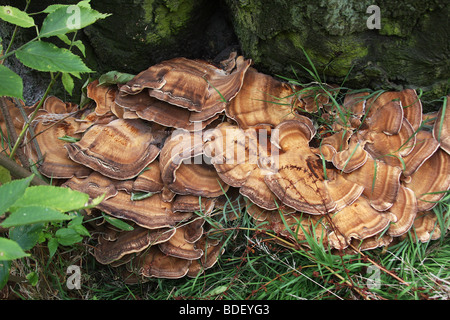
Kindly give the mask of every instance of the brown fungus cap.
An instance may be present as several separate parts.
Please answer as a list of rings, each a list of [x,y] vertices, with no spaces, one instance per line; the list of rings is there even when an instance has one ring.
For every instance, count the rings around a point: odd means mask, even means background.
[[[402,126],[404,114],[403,109],[400,102],[396,100],[392,100],[382,105],[377,105],[368,114],[361,127],[361,130],[365,131],[366,130],[378,132],[382,132],[390,135],[399,133]],[[378,100],[375,101],[378,103]]]
[[[387,233],[393,237],[397,237],[407,232],[412,226],[417,214],[417,201],[416,197],[414,193],[411,189],[407,188],[402,185],[399,190],[399,192],[396,200],[392,207],[388,210],[397,217],[396,221],[390,225]]]
[[[176,106],[164,101],[159,100],[150,96],[148,90],[146,89],[139,93],[132,95],[121,92],[116,98],[116,103],[126,111],[124,112],[131,112],[135,114],[135,116],[147,121],[155,122],[165,126],[188,130],[192,132],[202,130],[219,116],[215,114],[211,115],[211,114],[203,111],[197,112],[190,111],[187,109]]]
[[[415,144],[416,136],[414,130],[408,120],[404,117],[400,131],[396,134],[388,134],[378,131],[369,131],[364,136],[365,142],[365,149],[371,154],[373,158],[379,159],[384,162],[392,166],[403,167],[403,158],[412,152]]]
[[[70,159],[67,150],[63,147],[67,143],[60,138],[70,137],[75,139],[80,138],[80,135],[75,133],[79,127],[79,123],[69,114],[62,114],[66,116],[47,113],[43,113],[35,118],[31,125],[35,138],[27,143],[26,152],[28,156],[37,166],[40,173],[49,178],[60,179],[67,179],[74,176],[79,177],[86,177],[91,173],[91,169]],[[42,159],[38,158],[41,154]]]
[[[150,88],[149,94],[153,97],[190,110],[198,112],[206,110],[213,115],[223,111],[227,102],[234,98],[239,91],[242,85],[245,73],[252,62],[240,56],[236,58],[236,64],[233,71],[228,72],[204,61],[181,58],[176,58],[165,61],[153,66],[139,74],[127,84],[121,87],[121,91],[130,94],[134,94],[140,92],[145,88]]]
[[[403,156],[404,166],[402,174],[405,176],[410,176],[430,157],[434,154],[439,147],[439,144],[430,131],[420,130],[415,134],[415,144],[412,149],[412,150],[407,156]]]
[[[418,212],[415,220],[414,221],[413,226],[409,232],[409,235],[414,239],[423,243],[433,240],[439,239],[441,236],[441,229],[436,214],[432,211],[426,211]]]
[[[125,231],[120,233],[117,239],[113,241],[107,241],[100,237],[97,245],[94,249],[94,256],[98,262],[105,264],[109,264],[120,259],[128,254],[139,252],[144,250],[150,246],[158,244],[169,240],[175,233],[175,229],[164,228],[152,230],[140,227],[136,227],[131,231]]]
[[[427,159],[411,176],[411,179],[406,182],[405,186],[413,190],[417,198],[418,211],[429,211],[435,206],[437,202],[443,198],[450,186],[450,155],[440,148],[434,152],[432,156]]]
[[[272,77],[259,72],[250,67],[245,76],[243,85],[240,91],[237,95],[226,107],[226,113],[228,117],[233,119],[244,129],[258,125],[266,124],[274,127],[284,120],[295,118],[294,109],[297,98],[291,86],[287,83],[279,81]]]
[[[267,186],[263,178],[267,173],[267,169],[260,163],[261,155],[270,152],[270,141],[268,141],[268,136],[258,138],[258,132],[255,128],[244,130],[235,125],[226,122],[219,125],[214,129],[205,134],[205,148],[206,152],[210,157],[215,169],[220,177],[227,185],[239,188],[239,192],[261,207],[268,209],[275,209],[277,206],[276,201],[276,197]]]
[[[175,235],[167,241],[159,244],[159,249],[164,253],[171,256],[183,259],[191,260],[195,260],[200,258],[203,254],[203,250],[196,248],[195,243],[188,241],[189,237],[189,228],[192,228],[189,223],[187,224],[176,228]],[[194,224],[201,233],[200,236],[203,232],[202,226],[197,226],[194,222]]]
[[[340,171],[332,169],[327,169],[327,180],[324,182],[326,186],[327,190],[329,194],[336,204],[336,205],[333,211],[336,212],[341,210],[347,206],[350,205],[359,198],[364,191],[364,187],[362,185],[349,181],[345,177]]]
[[[219,256],[222,255],[225,249],[224,248],[223,243],[214,239],[210,239],[206,236],[204,236],[197,242],[196,247],[204,252],[201,258],[193,261],[189,268],[187,276],[190,277],[195,277],[197,276],[206,270],[213,267],[218,260]]]
[[[369,156],[367,152],[364,148],[365,143],[358,140],[356,135],[353,135],[350,140],[346,148],[344,148],[341,150],[337,150],[331,159],[334,166],[338,169],[345,173],[349,173],[359,168],[365,164]]]
[[[277,139],[272,136],[272,140],[279,148],[279,162],[276,169],[264,177],[265,181],[271,191],[285,204],[292,207],[298,211],[313,214],[324,214],[333,211],[337,205],[329,193],[324,182],[326,171],[319,157],[312,152],[309,146],[309,142],[312,138],[313,134],[309,126],[303,122],[295,120],[288,120],[281,123],[277,128],[279,135]]]
[[[216,198],[211,198],[201,197],[190,195],[176,195],[173,201],[172,211],[177,212],[200,212],[205,215],[209,215],[215,207]]]
[[[162,192],[164,186],[163,182],[161,178],[161,173],[158,159],[155,159],[133,180],[132,185],[132,190],[138,192],[151,192],[155,193]]]
[[[372,207],[367,199],[363,195],[352,204],[346,207],[342,210],[336,213],[331,215],[331,219],[333,226],[333,230],[329,235],[329,240],[333,247],[337,249],[342,249],[346,248],[352,239],[362,240],[373,236],[380,233],[389,227],[390,222],[395,221],[395,216],[388,212],[383,213],[376,210]]]
[[[171,202],[163,202],[161,192],[143,199],[133,201],[128,193],[124,191],[117,190],[112,180],[95,172],[88,177],[83,179],[73,178],[64,183],[63,185],[72,189],[86,193],[92,198],[98,197],[106,193],[107,195],[103,201],[96,208],[116,218],[133,221],[139,226],[150,229],[155,229],[175,226],[177,224],[190,218],[193,213],[173,213]]]
[[[192,261],[171,256],[165,254],[156,246],[151,246],[150,248],[141,254],[138,258],[133,260],[132,265],[138,272],[142,276],[151,278],[153,277],[157,278],[178,279],[184,277],[188,272]]]
[[[378,160],[374,160],[373,158],[369,157],[363,166],[349,173],[343,173],[345,179],[355,183],[364,187],[363,193],[368,199],[373,208],[380,211],[384,211],[390,208],[395,201],[400,187],[400,181],[401,169],[398,167],[394,167]]]
[[[115,97],[118,91],[117,86],[107,85],[99,85],[99,80],[97,79],[88,84],[86,89],[87,91],[87,97],[95,101],[96,106],[95,113],[99,116],[104,115],[109,112],[110,112],[114,109],[115,101]]]
[[[107,124],[94,126],[89,129],[78,142],[66,145],[70,158],[75,161],[103,174],[111,178],[124,180],[132,178],[136,176],[150,163],[159,155],[160,150],[159,146],[162,141],[160,137],[152,133],[152,128],[139,119],[133,120],[117,119]]]
[[[228,186],[220,178],[213,166],[206,163],[203,157],[203,141],[201,136],[184,131],[179,131],[170,136],[166,141],[161,151],[160,160],[160,164],[162,179],[166,187],[176,194],[200,196],[205,197],[216,197],[221,195],[228,190]]]

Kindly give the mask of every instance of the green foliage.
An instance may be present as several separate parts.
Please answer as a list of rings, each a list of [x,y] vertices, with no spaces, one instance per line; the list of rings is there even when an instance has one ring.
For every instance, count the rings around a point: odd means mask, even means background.
[[[23,28],[29,28],[35,26],[35,24],[34,19],[25,12],[21,10],[14,7],[8,6],[0,6],[0,18],[8,22]]]
[[[39,71],[48,72],[61,72],[65,73],[88,72],[92,72],[79,57],[67,49],[58,47],[50,43],[42,41],[31,42],[21,47],[16,53],[16,57],[26,66]]]
[[[66,91],[71,95],[74,87],[73,77],[79,78],[82,73],[92,73],[81,57],[71,50],[75,48],[85,56],[85,47],[81,40],[76,40],[77,31],[109,16],[92,9],[89,0],[84,0],[72,5],[51,5],[40,12],[32,14],[25,12],[31,0],[26,0],[27,7],[23,10],[10,6],[0,6],[0,19],[17,26],[7,47],[2,44],[0,38],[0,49],[7,48],[0,57],[0,95],[23,99],[23,81],[18,75],[3,64],[4,60],[13,57],[27,67],[42,72],[50,72],[51,80],[44,95],[22,130],[9,155],[12,160],[17,149],[21,144],[29,125],[34,118],[56,81],[60,78]],[[46,242],[51,259],[59,246],[70,246],[80,242],[89,233],[83,225],[82,210],[97,205],[102,199],[101,197],[91,201],[88,195],[65,188],[44,185],[40,186],[29,186],[34,176],[11,181],[9,171],[1,167],[0,206],[1,228],[6,228],[9,238],[0,237],[0,289],[5,285],[8,279],[12,261],[26,257],[32,257],[29,251],[39,244]],[[28,42],[20,45],[14,50],[10,50],[18,28],[32,28],[36,29],[36,37]],[[37,284],[37,272],[29,272],[26,277],[32,285]],[[56,36],[66,47],[59,47],[49,41],[42,41]],[[41,26],[36,25],[34,15],[45,15]]]
[[[90,201],[89,195],[66,188],[50,186],[29,186],[33,176],[8,182],[0,187],[0,200],[2,213],[6,212],[10,213],[0,225],[0,227],[9,228],[9,239],[0,236],[0,261],[4,262],[31,256],[26,251],[30,250],[38,243],[42,243],[48,240],[48,249],[52,258],[59,245],[70,246],[80,242],[84,236],[90,235],[87,229],[82,225],[83,217],[79,212],[84,209],[94,207],[102,201],[103,196]],[[0,271],[0,284],[4,282],[5,274],[9,269],[4,264]],[[65,225],[65,221],[70,221]]]
[[[71,75],[78,77],[80,73],[88,73],[92,72],[80,57],[71,51],[72,47],[78,48],[84,56],[85,48],[81,40],[75,40],[76,32],[83,28],[109,16],[109,14],[103,14],[91,8],[89,1],[81,1],[74,5],[51,5],[38,14],[46,14],[41,27],[37,26],[32,16],[24,11],[10,6],[0,6],[0,19],[20,27],[26,28],[35,27],[37,32],[36,38],[22,45],[15,50],[9,51],[11,47],[11,42],[0,60],[6,59],[14,54],[17,59],[27,67],[43,72],[62,73],[62,82],[68,93],[72,95],[73,85]],[[16,73],[4,66],[0,66],[0,96],[9,96],[23,99],[23,85],[22,80]],[[42,40],[42,38],[58,37],[70,48],[61,48],[51,43]],[[74,32],[74,36],[71,41],[67,35]]]
[[[22,80],[19,75],[14,72],[8,68],[0,64],[0,96],[4,96],[8,95],[16,98],[23,99],[23,85]]]

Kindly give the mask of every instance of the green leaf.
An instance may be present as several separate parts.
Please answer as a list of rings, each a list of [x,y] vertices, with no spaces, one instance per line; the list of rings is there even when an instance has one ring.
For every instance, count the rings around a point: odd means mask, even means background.
[[[5,66],[0,64],[0,96],[7,96],[14,97],[19,99],[23,99],[23,82],[20,76]]]
[[[59,211],[48,207],[36,206],[29,206],[25,207],[20,207],[16,210],[11,213],[0,225],[7,228],[32,224],[38,223],[53,222],[69,220],[73,218],[73,217],[63,213]]]
[[[9,170],[2,166],[0,166],[0,183],[3,184],[7,183],[11,181],[11,175]]]
[[[68,228],[70,228],[74,230],[79,234],[83,236],[83,235],[89,237],[90,235],[89,231],[82,225],[83,221],[83,216],[77,216],[68,223]]]
[[[129,81],[135,77],[135,75],[127,73],[123,73],[118,71],[110,71],[105,74],[101,75],[99,78],[99,85],[105,85],[120,84],[125,83]]]
[[[25,253],[18,243],[12,240],[5,238],[0,238],[0,261],[8,261],[18,259],[24,257],[29,256],[29,254]]]
[[[76,230],[69,228],[60,228],[62,229],[58,229],[55,233],[56,238],[58,241],[58,243],[64,246],[69,246],[79,242],[83,239],[82,238],[78,233]]]
[[[110,14],[104,14],[85,6],[73,5],[60,7],[49,13],[47,17],[44,20],[39,35],[41,38],[45,37],[49,37],[76,31],[95,23],[97,20],[107,18]]]
[[[130,197],[131,201],[136,201],[143,200],[152,196],[156,193],[152,192],[138,192],[136,193],[132,192]]]
[[[84,63],[79,56],[75,55],[67,49],[63,48],[59,48],[53,44],[42,41],[38,41],[34,42],[31,42],[25,45],[16,51],[16,56],[25,66],[39,71],[48,72],[64,72],[68,73],[79,72],[93,72]]]
[[[73,143],[77,142],[81,139],[80,138],[76,138],[69,136],[65,135],[62,137],[58,137],[58,139],[66,142]]]
[[[2,214],[16,202],[24,194],[26,189],[29,185],[34,176],[32,174],[30,177],[22,179],[15,180],[0,186],[0,215]]]
[[[9,231],[9,239],[16,241],[20,245],[23,250],[29,250],[35,246],[39,240],[42,231],[44,227],[44,223],[36,223],[38,224],[25,225],[12,228]]]
[[[10,261],[0,261],[0,290],[5,286],[9,278],[11,263]]]
[[[77,40],[72,42],[72,40],[70,40],[66,34],[61,34],[56,36],[66,44],[70,46],[71,45],[76,47],[80,50],[84,57],[85,56],[86,56],[85,50],[85,46],[81,40]]]
[[[26,275],[26,278],[32,286],[35,286],[37,284],[39,279],[38,274],[34,271],[31,272]]]
[[[8,22],[21,27],[26,28],[32,27],[35,26],[34,19],[31,17],[25,12],[21,10],[14,7],[8,6],[0,6],[0,18]]]
[[[69,227],[70,228],[76,231],[79,235],[83,236],[90,237],[90,234],[88,230],[82,225],[74,225]]]
[[[49,254],[50,258],[55,254],[57,249],[59,245],[59,243],[57,239],[52,237],[52,238],[49,239],[47,245],[49,250]]]
[[[73,90],[74,86],[74,82],[72,77],[71,77],[69,73],[62,73],[62,77],[61,79],[64,87],[67,92],[71,95],[72,95]]]
[[[89,204],[89,195],[78,191],[63,187],[49,186],[30,186],[25,192],[22,198],[14,204],[12,210],[20,207],[39,206],[51,208],[63,212],[73,211],[84,208]]]
[[[127,231],[131,231],[135,229],[133,227],[122,220],[112,217],[106,215],[102,213],[103,216],[106,221],[112,225],[122,230]]]

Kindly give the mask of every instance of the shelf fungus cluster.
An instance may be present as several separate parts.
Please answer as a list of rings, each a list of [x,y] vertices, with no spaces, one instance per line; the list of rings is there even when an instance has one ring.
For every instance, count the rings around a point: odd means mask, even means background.
[[[366,250],[388,245],[409,235],[421,241],[440,238],[442,230],[433,208],[445,196],[450,184],[449,126],[450,98],[437,114],[423,114],[421,102],[415,91],[408,89],[398,92],[340,92],[333,86],[316,83],[301,86],[260,73],[244,57],[233,54],[219,66],[203,61],[176,58],[151,66],[125,83],[107,85],[95,80],[87,86],[87,95],[92,101],[87,107],[79,108],[53,97],[47,98],[42,109],[31,125],[26,150],[30,159],[37,164],[41,173],[66,187],[85,192],[93,198],[103,195],[103,200],[90,214],[95,217],[98,240],[92,254],[100,263],[121,266],[130,279],[194,277],[214,265],[225,249],[216,228],[208,217],[224,213],[224,203],[237,197],[245,201],[240,214],[249,214],[257,226],[274,232],[291,244],[309,245],[312,238],[331,250],[355,249]],[[113,226],[111,219],[121,220],[133,227],[130,231]]]

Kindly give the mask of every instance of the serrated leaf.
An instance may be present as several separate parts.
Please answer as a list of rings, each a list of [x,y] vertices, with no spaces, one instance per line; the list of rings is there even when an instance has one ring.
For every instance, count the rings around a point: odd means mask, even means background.
[[[93,72],[84,63],[79,56],[76,55],[67,49],[58,47],[50,43],[42,41],[34,41],[36,42],[31,42],[25,45],[16,51],[16,56],[25,66],[39,71],[48,72],[64,72],[68,73],[77,72]]]
[[[20,245],[23,250],[29,250],[34,247],[39,240],[42,231],[44,227],[44,223],[37,223],[39,224],[34,224],[15,227],[9,230],[9,239],[16,241]]]
[[[48,207],[36,206],[28,206],[24,207],[21,207],[11,213],[0,225],[7,228],[20,226],[38,223],[55,222],[63,221],[72,219],[73,217],[54,209]]]
[[[18,259],[24,257],[29,256],[29,254],[25,253],[18,243],[12,240],[5,238],[0,238],[0,261],[8,261]]]
[[[62,73],[62,75],[61,79],[65,90],[66,90],[71,96],[74,88],[74,83],[73,78],[69,75],[71,74],[66,73]]]
[[[59,243],[57,239],[55,238],[50,238],[48,241],[47,245],[49,250],[49,256],[51,257],[55,254],[57,249],[59,245]]]
[[[26,28],[32,27],[36,25],[35,24],[34,19],[25,12],[17,8],[10,6],[0,6],[0,18],[8,22],[21,27]]]
[[[45,37],[49,37],[76,31],[81,29],[94,23],[99,19],[103,19],[109,16],[109,14],[104,14],[85,6],[75,5],[70,5],[57,8],[48,14],[48,15],[44,20],[39,35],[41,38]]]
[[[67,212],[85,208],[89,203],[89,195],[78,191],[63,187],[49,186],[32,186],[27,188],[24,194],[14,205],[10,210],[16,210],[20,207],[39,206],[51,208],[63,212]]]
[[[20,76],[5,66],[0,64],[0,96],[7,96],[14,97],[19,99],[23,99],[23,82]]]
[[[20,198],[22,197],[34,176],[33,175],[27,178],[15,180],[0,186],[0,215],[4,213],[8,209]]]
[[[59,244],[66,246],[72,245],[82,240],[82,237],[78,234],[76,230],[69,228],[60,228],[62,229],[58,229],[55,233],[56,239],[58,240]]]
[[[9,278],[11,263],[10,261],[0,261],[0,290],[5,286]]]
[[[99,84],[97,85],[105,85],[120,84],[125,83],[129,81],[135,77],[135,75],[121,72],[117,71],[110,71],[105,74],[99,77]]]

